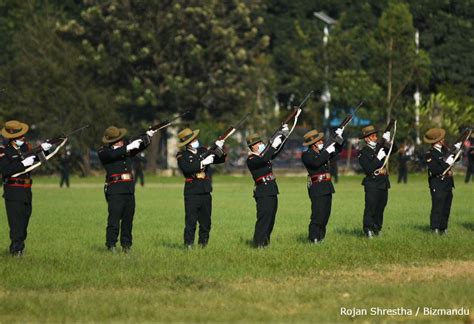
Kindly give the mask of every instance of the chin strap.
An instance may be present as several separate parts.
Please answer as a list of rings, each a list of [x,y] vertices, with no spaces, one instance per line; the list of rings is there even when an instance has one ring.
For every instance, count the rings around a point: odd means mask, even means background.
[[[45,161],[49,160],[51,158],[58,153],[60,149],[64,146],[68,139],[67,137],[60,142],[54,150],[47,155],[45,155]],[[28,173],[42,165],[44,163],[41,161],[38,162],[30,166],[23,171],[12,175],[12,177],[17,177],[26,173]]]

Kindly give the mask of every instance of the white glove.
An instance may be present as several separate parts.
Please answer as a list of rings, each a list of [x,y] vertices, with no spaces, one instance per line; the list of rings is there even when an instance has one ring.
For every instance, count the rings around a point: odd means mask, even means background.
[[[449,155],[447,159],[445,161],[446,163],[450,165],[450,166],[454,164],[455,160],[454,159],[454,155],[452,154],[450,155]]]
[[[271,145],[275,150],[282,142],[282,135],[280,135],[276,137]]]
[[[219,147],[221,150],[223,147],[225,142],[222,140],[217,140],[215,143],[217,147]]]
[[[282,131],[285,132],[289,132],[289,129],[288,124],[284,124],[282,127]]]
[[[49,151],[47,150],[51,149],[52,145],[50,143],[46,142],[44,143],[42,143],[41,146],[43,151]]]
[[[390,142],[390,135],[391,135],[389,131],[385,132],[382,136],[382,138],[386,140],[388,142]]]
[[[214,161],[215,154],[211,154],[201,161],[201,169],[204,166],[212,164]]]
[[[334,143],[330,144],[330,145],[326,147],[326,151],[330,154],[334,152],[335,152],[335,143]]]
[[[335,134],[339,136],[340,137],[342,137],[344,129],[345,128],[337,128],[335,132]]]
[[[126,146],[126,148],[127,152],[132,150],[137,149],[139,148],[141,143],[142,143],[142,140],[140,139],[136,139],[138,140],[135,140]]]
[[[462,144],[461,142],[454,144],[454,147],[458,150],[461,148]]]
[[[381,148],[377,154],[377,159],[381,160],[380,161],[385,157],[386,157],[387,154],[385,152],[383,148]]]
[[[32,165],[33,165],[33,164],[35,160],[35,156],[32,156],[28,157],[21,161],[21,163],[25,166],[23,167],[28,167]]]
[[[151,130],[151,129],[147,131],[146,130],[146,135],[150,137],[153,137],[154,135],[157,131]]]

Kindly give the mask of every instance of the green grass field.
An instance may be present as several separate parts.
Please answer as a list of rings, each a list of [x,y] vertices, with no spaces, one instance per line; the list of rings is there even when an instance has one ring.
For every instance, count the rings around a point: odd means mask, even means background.
[[[250,177],[215,177],[213,199],[213,224],[209,246],[205,249],[185,250],[182,246],[184,215],[182,178],[148,177],[146,188],[137,188],[133,251],[130,255],[108,253],[105,249],[106,204],[102,190],[101,178],[73,179],[71,189],[59,189],[56,178],[35,178],[33,208],[25,256],[13,259],[6,253],[9,242],[5,211],[2,206],[0,246],[4,252],[0,257],[0,322],[169,322],[245,322],[398,321],[403,320],[464,322],[469,316],[423,316],[423,307],[442,308],[468,308],[474,321],[474,188],[457,178],[448,236],[436,236],[428,231],[429,212],[431,203],[425,175],[411,176],[407,185],[392,183],[382,236],[370,241],[361,235],[363,204],[363,188],[360,184],[361,176],[343,177],[337,185],[325,243],[316,247],[305,242],[311,207],[305,185],[305,177],[279,177],[279,208],[271,246],[267,249],[252,249],[248,243],[252,237],[255,220],[255,208]],[[366,315],[353,318],[341,314],[341,307],[351,308],[411,309],[414,315]],[[415,316],[418,306],[421,312]]]

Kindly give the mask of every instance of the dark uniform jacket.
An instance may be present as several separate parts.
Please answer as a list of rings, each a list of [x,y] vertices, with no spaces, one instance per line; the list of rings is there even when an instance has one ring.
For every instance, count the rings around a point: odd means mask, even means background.
[[[210,175],[210,169],[208,165],[201,169],[201,156],[209,150],[204,147],[199,147],[194,152],[188,148],[176,154],[178,165],[185,178],[184,195],[206,194],[212,192],[212,185]],[[215,156],[213,164],[220,164],[225,162],[226,158],[226,153],[221,158]]]
[[[132,157],[134,156],[144,149],[150,144],[150,140],[144,140],[137,149],[127,152],[126,146],[130,142],[126,142],[122,147],[114,149],[112,145],[105,145],[100,148],[98,154],[100,160],[106,171],[105,185],[104,190],[107,195],[114,194],[133,194],[135,191],[135,185],[133,179],[130,181],[110,181],[110,179],[116,175],[127,173],[131,173],[133,162]]]
[[[31,150],[30,144],[25,143],[18,149],[13,146],[11,141],[4,149],[0,156],[0,167],[2,174],[4,186],[4,192],[3,197],[7,200],[30,202],[32,198],[32,194],[31,187],[26,187],[18,185],[9,185],[5,183],[12,175],[25,170],[25,168],[21,162],[26,154]],[[16,177],[22,179],[30,179],[30,172]]]
[[[441,152],[433,147],[426,153],[425,159],[428,167],[428,171],[429,179],[428,177],[429,185],[430,189],[447,191],[451,190],[454,186],[454,182],[450,171],[449,176],[441,177],[441,175],[450,165],[443,161],[448,153],[448,151],[443,147]]]
[[[381,144],[377,144],[374,149],[367,145],[362,149],[358,156],[359,162],[363,170],[366,175],[362,181],[362,185],[364,185],[365,189],[377,189],[386,190],[390,188],[390,182],[387,174],[383,175],[382,174],[376,175],[373,173],[382,166],[384,162],[385,158],[381,160],[377,159],[377,154],[382,146]],[[388,154],[390,148],[389,144],[383,147],[386,154]],[[397,153],[397,147],[394,143],[391,154]]]
[[[281,147],[277,153],[276,149],[269,145],[262,155],[259,155],[252,153],[248,156],[247,161],[247,166],[251,173],[254,180],[255,181],[261,177],[272,174],[272,160],[282,151]],[[253,196],[255,197],[274,196],[279,194],[278,186],[275,180],[269,181],[263,183],[255,184],[254,192]]]
[[[330,154],[324,148],[321,152],[317,152],[311,148],[308,148],[302,155],[302,161],[308,172],[309,177],[313,176],[317,174],[322,174],[329,173],[330,171],[329,161],[336,156],[341,150],[341,146],[336,144],[336,151]],[[308,185],[309,195],[312,197],[330,194],[335,193],[334,187],[331,181],[326,181],[311,183],[309,178],[308,181]]]

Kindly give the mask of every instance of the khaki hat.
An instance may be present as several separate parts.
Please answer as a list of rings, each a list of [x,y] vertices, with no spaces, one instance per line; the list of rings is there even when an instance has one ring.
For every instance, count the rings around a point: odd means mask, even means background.
[[[424,142],[429,144],[433,144],[436,143],[445,138],[446,131],[444,129],[440,128],[431,128],[425,133],[424,138]]]
[[[27,124],[20,122],[16,120],[11,120],[6,122],[4,127],[1,131],[1,135],[5,138],[10,139],[18,138],[24,135],[28,132],[29,128]]]
[[[185,146],[193,141],[198,135],[200,131],[199,129],[195,130],[194,131],[189,128],[186,128],[184,129],[178,133],[178,137],[180,141],[177,145],[180,148]]]
[[[250,147],[259,142],[263,142],[261,138],[258,134],[251,134],[253,135],[249,135],[246,140],[247,140],[247,145]]]
[[[370,125],[363,128],[362,129],[362,136],[359,137],[359,139],[362,139],[367,137],[373,134],[378,132],[378,130],[372,125]]]
[[[315,143],[324,138],[324,133],[319,132],[316,130],[311,130],[304,135],[304,141],[303,146],[309,146]]]
[[[114,126],[110,126],[105,130],[104,135],[102,139],[102,142],[106,144],[114,143],[118,141],[124,137],[127,133],[127,129],[123,128],[118,128]]]

